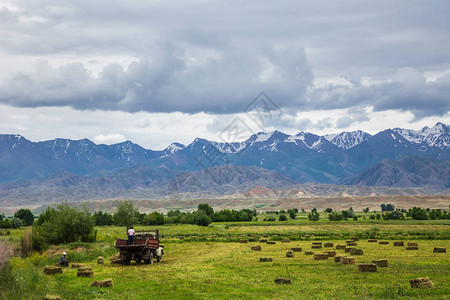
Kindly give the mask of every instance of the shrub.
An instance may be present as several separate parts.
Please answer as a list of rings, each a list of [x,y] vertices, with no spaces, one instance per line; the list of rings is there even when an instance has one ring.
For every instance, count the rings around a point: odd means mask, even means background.
[[[16,217],[15,217],[11,219],[11,223],[14,229],[15,228],[19,228],[23,226],[23,224],[22,220]]]
[[[287,221],[287,216],[284,214],[280,214],[279,217],[279,221]]]
[[[24,225],[27,226],[29,226],[33,224],[34,220],[34,216],[32,212],[28,209],[20,209],[15,213],[14,217],[18,218],[22,220]]]

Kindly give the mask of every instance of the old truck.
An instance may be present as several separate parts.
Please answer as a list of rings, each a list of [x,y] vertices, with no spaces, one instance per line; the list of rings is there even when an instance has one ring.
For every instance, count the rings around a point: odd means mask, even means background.
[[[157,230],[153,232],[145,231],[136,231],[135,234],[134,243],[131,245],[128,244],[128,239],[116,239],[114,247],[119,250],[119,258],[121,259],[122,265],[129,265],[132,259],[138,263],[142,262],[146,264],[152,264],[155,258],[159,261],[161,261],[163,253],[163,249],[159,243],[159,230]]]

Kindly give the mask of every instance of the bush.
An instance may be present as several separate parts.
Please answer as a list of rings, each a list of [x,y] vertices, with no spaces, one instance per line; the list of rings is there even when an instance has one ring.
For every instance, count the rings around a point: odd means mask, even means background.
[[[344,218],[343,217],[342,213],[334,212],[333,212],[328,215],[329,220],[334,221],[340,221]]]
[[[19,228],[23,226],[23,224],[22,220],[16,217],[15,217],[11,219],[11,223],[14,229],[15,228]]]
[[[33,224],[34,220],[34,216],[32,212],[28,209],[20,209],[15,213],[14,217],[18,218],[22,220],[24,225],[26,226],[30,226]]]
[[[318,221],[320,217],[316,209],[315,213],[313,210],[313,212],[308,214],[308,219],[311,221]]]
[[[280,214],[279,217],[279,221],[287,221],[287,216],[284,214]]]

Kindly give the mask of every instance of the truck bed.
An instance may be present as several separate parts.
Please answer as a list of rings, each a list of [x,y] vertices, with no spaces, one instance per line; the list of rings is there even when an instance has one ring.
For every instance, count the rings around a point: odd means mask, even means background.
[[[148,239],[135,239],[133,245],[128,245],[128,240],[122,239],[116,239],[115,245],[113,246],[117,249],[128,250],[140,250],[144,248],[148,248],[154,250],[156,250],[159,246],[159,241],[156,239],[146,238]]]

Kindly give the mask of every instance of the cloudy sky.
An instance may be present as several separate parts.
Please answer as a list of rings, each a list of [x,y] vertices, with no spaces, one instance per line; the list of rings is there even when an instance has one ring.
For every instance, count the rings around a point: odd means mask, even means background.
[[[361,129],[373,133],[388,128],[398,127],[416,129],[433,125],[439,121],[450,124],[450,1],[362,1],[215,1],[193,0],[186,1],[58,0],[0,0],[0,133],[18,133],[34,141],[59,137],[75,139],[88,138],[97,143],[112,143],[130,140],[150,149],[162,149],[174,141],[188,144],[197,136],[217,141],[233,122],[240,121],[249,132],[278,130],[292,134],[305,131],[321,134]],[[271,104],[262,123],[252,116],[262,102]],[[269,98],[256,98],[263,91]]]

